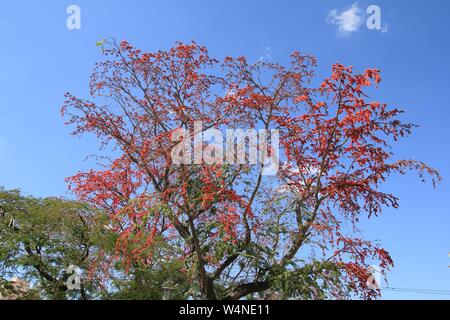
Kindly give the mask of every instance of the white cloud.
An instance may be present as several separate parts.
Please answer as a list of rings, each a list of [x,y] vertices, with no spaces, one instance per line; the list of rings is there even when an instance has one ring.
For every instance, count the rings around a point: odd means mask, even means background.
[[[330,11],[327,18],[327,22],[338,26],[338,36],[349,36],[354,32],[358,31],[362,24],[363,20],[362,15],[362,11],[359,7],[357,3],[354,3],[353,5],[345,10],[339,12],[338,10],[334,9]]]

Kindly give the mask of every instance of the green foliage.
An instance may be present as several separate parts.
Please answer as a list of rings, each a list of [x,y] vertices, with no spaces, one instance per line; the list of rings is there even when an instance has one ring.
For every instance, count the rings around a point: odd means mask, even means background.
[[[82,203],[55,198],[47,198],[43,199],[26,196],[22,196],[18,190],[7,191],[0,188],[0,277],[10,277],[19,275],[40,289],[43,298],[61,299],[70,298],[90,298],[96,294],[98,284],[91,282],[82,283],[82,290],[69,292],[66,283],[68,276],[66,269],[71,265],[77,266],[85,273],[88,269],[93,257],[99,250],[99,244],[106,246],[114,241],[104,228],[106,217],[99,212],[90,208]]]
[[[112,281],[118,290],[109,296],[110,299],[121,300],[159,300],[163,299],[165,288],[171,289],[168,298],[178,300],[186,300],[191,293],[190,290],[192,285],[179,271],[182,266],[180,262],[167,262],[152,268],[142,265],[136,266],[126,279]]]
[[[162,299],[165,285],[173,288],[171,295],[172,299],[186,299],[192,292],[192,285],[179,270],[183,267],[181,262],[160,260],[152,265],[133,265],[127,268],[124,263],[116,262],[104,270],[91,274],[90,270],[95,265],[111,263],[111,257],[117,254],[115,248],[117,236],[110,228],[110,219],[103,213],[79,202],[56,198],[38,198],[21,195],[20,190],[6,190],[0,187],[0,277],[1,281],[0,290],[3,297],[7,296],[19,299],[32,299],[36,298],[47,299]],[[67,283],[69,276],[67,269],[71,264],[81,269],[82,279],[80,290],[69,290]],[[33,287],[29,294],[22,295],[15,294],[8,279],[19,277],[28,281]],[[171,249],[161,243],[159,255]],[[168,212],[168,208],[159,208],[164,212]]]
[[[55,198],[46,198],[42,199],[23,195],[17,190],[7,191],[0,187],[0,280],[0,292],[3,297],[12,297],[16,299],[102,299],[125,300],[158,300],[164,298],[164,292],[169,292],[169,299],[185,299],[189,297],[198,298],[200,290],[196,282],[192,282],[185,264],[182,260],[166,260],[166,256],[174,256],[174,248],[161,239],[155,238],[158,243],[151,262],[145,263],[118,261],[110,264],[107,270],[102,273],[89,273],[93,265],[108,264],[117,253],[115,247],[117,236],[111,229],[111,220],[103,213],[79,202]],[[340,292],[342,299],[342,292],[351,292],[342,281],[341,269],[333,262],[314,261],[304,265],[289,264],[279,269],[272,268],[270,274],[270,290],[262,295],[248,295],[248,299],[273,297],[280,298],[317,299],[336,298],[332,292]],[[270,260],[274,258],[268,247],[252,244],[240,252],[242,263],[253,264],[262,269],[270,270]],[[81,268],[83,279],[80,290],[69,290],[67,283],[68,278],[67,269],[71,264]],[[219,260],[236,253],[236,247],[227,242],[217,242],[214,246],[215,258]],[[19,277],[29,282],[32,286],[29,292],[18,292],[8,279]],[[217,282],[214,287],[218,298],[225,297],[227,293],[226,288]],[[170,208],[163,206],[156,208],[166,216],[171,214]],[[277,228],[275,223],[264,231],[269,235]],[[218,225],[210,224],[207,228],[218,228]]]
[[[272,285],[271,290],[276,293],[279,297],[285,299],[290,298],[294,298],[302,300],[307,300],[342,299],[348,297],[351,292],[343,281],[344,277],[342,273],[342,269],[338,267],[335,263],[327,261],[313,261],[301,267],[292,266],[288,268],[276,271],[270,280]]]

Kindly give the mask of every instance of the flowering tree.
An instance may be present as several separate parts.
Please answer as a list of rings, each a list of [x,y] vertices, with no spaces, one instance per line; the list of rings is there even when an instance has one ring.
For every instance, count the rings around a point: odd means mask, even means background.
[[[119,235],[116,247],[118,255],[127,266],[137,261],[155,269],[165,261],[178,261],[180,274],[196,283],[202,299],[238,299],[248,296],[259,298],[344,298],[357,295],[363,298],[375,298],[380,291],[367,284],[371,274],[367,267],[376,262],[385,271],[394,264],[388,253],[377,244],[361,238],[356,228],[361,213],[371,217],[380,214],[383,207],[398,207],[397,197],[380,191],[380,184],[391,174],[417,170],[421,177],[429,173],[434,184],[440,179],[438,173],[421,162],[413,160],[393,161],[390,143],[410,133],[415,125],[399,121],[400,111],[375,101],[368,101],[367,88],[380,82],[380,71],[371,68],[360,74],[340,64],[332,65],[332,75],[315,88],[310,83],[316,62],[313,57],[294,52],[288,66],[260,61],[252,65],[243,57],[235,58],[227,57],[221,62],[210,57],[206,49],[194,43],[186,44],[178,43],[168,51],[144,53],[125,42],[101,43],[105,59],[96,65],[91,81],[91,101],[80,99],[68,93],[62,112],[77,135],[94,132],[104,147],[113,147],[116,158],[105,158],[104,169],[80,173],[67,179],[71,188],[81,200],[104,210],[110,215],[111,225]],[[280,136],[281,164],[275,176],[264,175],[264,163],[253,165],[242,163],[173,163],[173,151],[177,144],[173,137],[180,128],[193,133],[195,121],[202,121],[203,129],[246,128],[277,129]],[[208,151],[209,143],[203,140],[201,147]],[[266,145],[264,152],[270,154],[275,151]]]

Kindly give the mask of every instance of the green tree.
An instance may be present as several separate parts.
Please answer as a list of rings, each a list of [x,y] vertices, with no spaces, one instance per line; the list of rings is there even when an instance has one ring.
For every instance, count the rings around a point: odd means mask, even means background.
[[[59,299],[73,298],[90,299],[101,295],[100,282],[93,277],[86,277],[90,267],[99,255],[100,250],[110,250],[115,240],[113,235],[104,228],[106,219],[105,215],[79,202],[56,198],[46,198],[42,199],[29,196],[22,196],[18,190],[8,191],[0,188],[0,277],[6,278],[14,276],[19,276],[25,279],[39,289],[42,298]],[[72,274],[67,272],[67,268],[72,265],[78,267],[85,279],[90,279],[81,281],[79,290],[69,290],[67,282]],[[109,248],[108,243],[112,244]]]
[[[166,261],[161,257],[172,248],[161,247],[158,258],[147,264],[134,262],[128,265],[116,248],[117,234],[113,231],[113,225],[105,214],[82,203],[53,197],[44,199],[21,195],[20,190],[6,190],[0,187],[0,276],[2,292],[4,297],[55,299],[119,299],[123,300],[138,299],[162,299],[164,288],[169,287],[173,288],[171,298],[183,299],[194,293],[190,284],[178,270],[183,266],[177,261]],[[30,282],[34,289],[28,294],[19,295],[14,293],[14,286],[7,280],[17,276]],[[80,290],[68,287],[69,277],[74,274],[68,271],[68,266],[75,266],[81,270]]]

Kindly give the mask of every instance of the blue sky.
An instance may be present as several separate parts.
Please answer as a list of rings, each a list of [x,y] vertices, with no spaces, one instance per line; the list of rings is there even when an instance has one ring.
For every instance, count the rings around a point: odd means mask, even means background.
[[[449,190],[450,164],[448,160],[450,135],[449,126],[450,109],[448,98],[450,83],[449,1],[350,1],[222,1],[139,1],[135,0],[16,1],[2,2],[0,9],[0,71],[0,184],[8,188],[20,188],[26,193],[39,196],[68,195],[64,178],[93,165],[84,158],[97,150],[97,143],[92,138],[74,139],[58,113],[66,91],[82,96],[88,96],[88,80],[93,65],[100,57],[96,41],[112,36],[119,40],[125,39],[144,50],[168,49],[175,41],[195,41],[208,47],[212,56],[243,55],[256,61],[261,58],[284,62],[294,50],[315,55],[319,60],[318,76],[328,75],[331,64],[338,61],[361,70],[367,67],[377,67],[383,71],[383,83],[375,98],[406,110],[406,119],[421,125],[412,137],[397,144],[395,149],[399,158],[418,158],[439,169],[445,180],[435,191],[429,184],[423,184],[413,175],[393,177],[382,189],[399,195],[401,208],[397,210],[387,210],[377,219],[361,222],[368,238],[380,239],[393,256],[397,267],[389,274],[389,285],[393,287],[450,290],[450,219]],[[382,15],[382,31],[366,28],[366,9],[370,4],[379,5]],[[66,26],[66,7],[76,3],[81,9],[81,30],[68,30]],[[446,298],[450,297],[385,291],[385,299]]]

